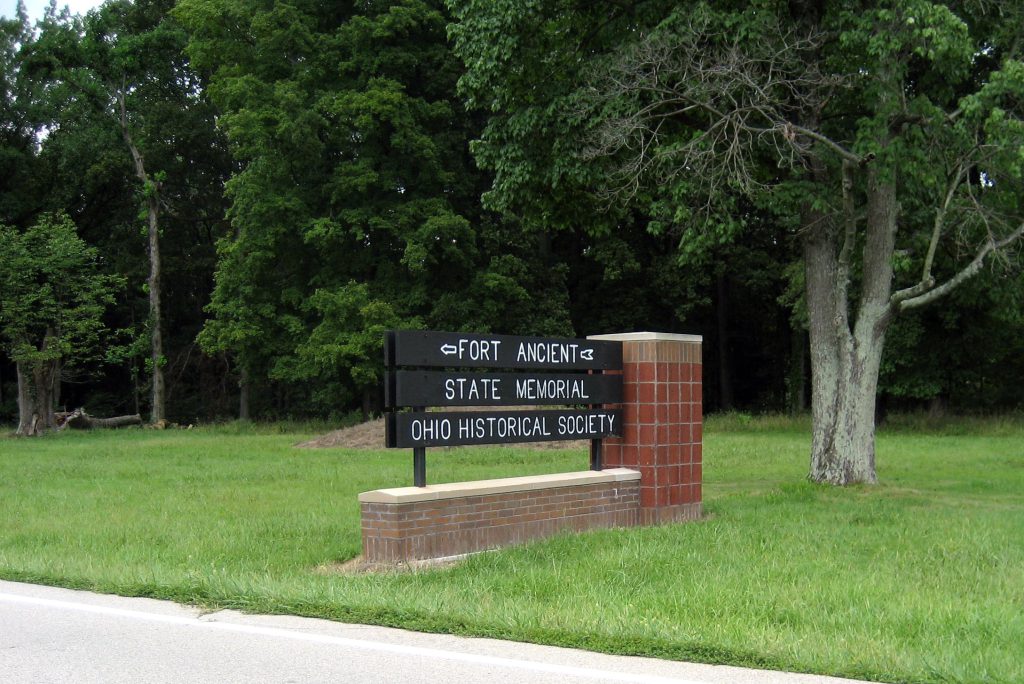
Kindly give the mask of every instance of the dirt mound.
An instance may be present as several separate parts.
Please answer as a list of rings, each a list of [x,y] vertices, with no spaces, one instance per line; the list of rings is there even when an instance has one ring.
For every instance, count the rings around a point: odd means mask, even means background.
[[[358,449],[383,449],[385,442],[385,420],[381,418],[331,432],[308,441],[295,445],[301,448],[328,448],[332,447]]]
[[[295,445],[301,448],[322,448],[383,449],[385,442],[385,420],[381,418],[342,429],[334,431],[311,440]],[[586,449],[589,444],[589,440],[574,440],[570,441],[551,441],[511,444],[506,446],[523,449]],[[508,407],[504,410],[515,410],[519,407]],[[526,409],[532,409],[537,407],[522,407]]]

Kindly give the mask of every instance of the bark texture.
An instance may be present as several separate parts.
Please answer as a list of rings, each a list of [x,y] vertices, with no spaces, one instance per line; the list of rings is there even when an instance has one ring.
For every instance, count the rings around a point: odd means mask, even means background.
[[[16,364],[18,393],[19,422],[16,434],[23,436],[37,436],[55,427],[54,396],[54,388],[59,382],[58,365],[56,361],[42,363],[34,364],[30,367],[21,363]]]
[[[29,374],[25,372],[22,365],[18,364],[16,368],[17,380],[17,393],[19,413],[19,421],[16,434],[26,436],[35,435],[38,422],[38,414],[36,410],[32,384]]]
[[[810,478],[815,481],[841,485],[878,482],[875,467],[875,404],[879,372],[886,331],[892,318],[891,308],[892,262],[897,224],[896,192],[892,182],[880,180],[875,170],[867,170],[865,233],[862,258],[862,283],[855,320],[850,319],[850,264],[856,236],[852,198],[843,215],[846,225],[838,226],[828,217],[810,210],[805,211],[806,236],[804,243],[813,384],[812,400],[813,430]],[[844,175],[844,195],[852,196],[853,168],[848,166]]]
[[[724,411],[731,411],[734,404],[729,335],[728,276],[723,273],[716,277],[716,293],[717,305],[716,309],[719,362],[719,377],[720,409]]]
[[[249,371],[243,367],[240,372],[239,385],[239,420],[245,422],[251,420],[250,399],[250,391],[251,389]]]
[[[125,88],[123,84],[116,97],[120,111],[120,122],[122,137],[132,157],[136,175],[143,185],[146,199],[148,242],[148,253],[150,268],[147,284],[149,295],[151,349],[151,411],[150,422],[156,424],[166,419],[166,394],[163,370],[162,322],[161,305],[161,264],[159,234],[159,184],[152,180],[146,170],[144,158],[130,131],[125,100]]]
[[[106,428],[115,428],[142,424],[142,417],[138,414],[127,415],[108,418],[101,418],[90,416],[84,409],[80,408],[66,415],[62,424],[61,428],[83,429]]]

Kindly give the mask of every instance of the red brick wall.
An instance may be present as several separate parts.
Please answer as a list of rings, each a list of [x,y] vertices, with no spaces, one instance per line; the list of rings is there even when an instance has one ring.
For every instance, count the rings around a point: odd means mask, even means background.
[[[639,499],[638,481],[634,479],[613,482],[549,488],[400,503],[361,502],[364,559],[369,563],[392,564],[418,559],[441,558],[510,545],[548,536],[567,530],[576,531],[599,528],[632,526],[636,524]]]
[[[623,437],[604,439],[603,461],[606,468],[628,468],[641,472],[639,525],[700,518],[702,510],[702,438],[703,434],[701,337],[652,333],[634,333],[619,335],[599,335],[593,339],[621,340],[623,344]]]
[[[386,564],[459,555],[545,537],[564,530],[581,530],[599,527],[645,525],[700,518],[702,511],[702,438],[703,434],[701,341],[700,337],[654,333],[632,333],[594,337],[623,342],[623,436],[603,440],[603,461],[605,469],[620,469],[617,481],[555,486],[532,486],[512,492],[506,484],[500,493],[470,493],[473,485],[489,483],[469,483],[421,489],[382,490],[361,494],[364,557],[369,563]],[[565,475],[566,481],[583,476],[584,472]],[[451,493],[461,487],[466,490],[462,495]]]

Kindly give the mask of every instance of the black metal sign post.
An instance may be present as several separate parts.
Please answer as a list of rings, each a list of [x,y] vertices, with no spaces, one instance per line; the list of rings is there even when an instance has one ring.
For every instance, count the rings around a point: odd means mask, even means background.
[[[426,486],[425,447],[583,439],[591,439],[591,469],[602,469],[602,437],[622,434],[622,411],[599,408],[605,404],[622,403],[622,376],[601,374],[602,370],[622,370],[622,348],[620,342],[428,331],[390,331],[385,334],[385,405],[393,411],[387,416],[386,447],[413,448],[415,486]],[[515,405],[570,405],[589,406],[587,410],[483,411],[479,412],[426,412],[426,406],[510,406]],[[550,371],[529,373],[426,370],[422,368],[477,368]],[[413,407],[411,411],[395,412],[400,407]]]
[[[413,452],[414,486],[419,487],[426,487],[426,446],[415,446]],[[416,407],[414,411],[425,411],[425,407]]]
[[[590,445],[590,469],[593,471],[601,471],[603,468],[603,442],[600,437],[591,440]],[[612,401],[603,400],[599,397],[595,398],[595,403],[590,405],[594,409],[596,405],[602,403],[621,403],[621,396],[622,376],[611,376],[601,375],[602,371],[593,371],[594,374],[591,377],[609,380],[613,378],[617,380],[618,394],[618,400]]]
[[[603,443],[602,439],[595,439],[591,441],[590,452],[590,460],[591,470],[596,471],[601,471],[603,468]]]

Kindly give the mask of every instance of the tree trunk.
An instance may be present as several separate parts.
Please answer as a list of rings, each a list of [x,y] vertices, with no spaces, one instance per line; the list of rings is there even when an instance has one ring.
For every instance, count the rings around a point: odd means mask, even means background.
[[[159,244],[158,208],[158,199],[155,188],[147,199],[149,256],[150,262],[150,272],[148,281],[149,293],[151,336],[152,397],[150,422],[155,424],[166,419],[166,408],[165,403],[166,393],[163,370],[163,352],[161,322],[161,264]]]
[[[132,357],[131,362],[131,374],[132,398],[133,406],[135,413],[141,413],[140,408],[141,404],[140,397],[140,388],[138,364],[136,358]]]
[[[21,362],[16,364],[18,391],[19,422],[16,434],[26,436],[34,436],[55,428],[56,424],[53,403],[52,387],[57,361],[48,361],[28,370]]]
[[[875,466],[875,404],[878,372],[882,346],[881,340],[869,342],[865,350],[855,344],[851,354],[839,353],[831,356],[826,368],[819,364],[815,370],[816,375],[826,374],[838,387],[837,393],[824,402],[821,397],[812,398],[813,429],[810,477],[813,481],[841,485],[877,482]]]
[[[26,436],[38,434],[36,430],[38,422],[38,415],[36,411],[34,394],[32,390],[32,384],[22,364],[17,362],[16,366],[19,421],[16,434]]]
[[[244,367],[240,369],[239,388],[239,420],[245,422],[250,421],[250,382],[248,370]]]
[[[39,418],[39,426],[41,432],[55,427],[55,420],[52,394],[51,390],[52,386],[52,363],[48,363],[34,369],[33,376],[35,395],[35,411]]]
[[[804,244],[808,285],[812,378],[812,448],[809,478],[814,481],[842,485],[860,482],[876,483],[874,449],[874,395],[878,366],[871,355],[865,357],[854,342],[853,336],[843,321],[837,319],[836,305],[845,306],[845,302],[836,301],[832,284],[836,275],[835,240],[811,238]],[[828,286],[824,294],[814,292],[815,287]]]
[[[724,411],[732,410],[734,403],[730,353],[729,344],[728,279],[727,275],[723,273],[716,277],[716,309],[719,367],[718,373],[720,396],[720,409]]]
[[[50,391],[52,400],[51,405],[55,408],[61,406],[61,381],[62,367],[61,358],[54,361],[51,373],[50,384]]]
[[[62,426],[75,429],[114,428],[137,425],[141,425],[142,420],[139,414],[119,416],[108,418],[99,418],[88,415],[84,410],[80,408],[67,415]]]
[[[165,399],[165,387],[163,371],[162,321],[161,310],[161,265],[159,239],[159,183],[152,181],[146,170],[144,158],[133,137],[129,128],[125,97],[126,86],[123,82],[120,90],[114,91],[119,110],[122,136],[132,158],[137,178],[142,182],[146,201],[148,225],[148,252],[150,267],[148,281],[150,314],[152,397],[150,423],[157,424],[164,420],[166,412]]]
[[[815,481],[840,485],[877,482],[875,467],[875,405],[880,364],[886,331],[891,317],[889,301],[892,279],[892,258],[895,240],[897,207],[895,189],[891,182],[880,180],[872,168],[867,171],[867,226],[863,251],[862,285],[855,325],[851,329],[849,311],[850,256],[854,240],[852,200],[843,210],[847,224],[843,232],[827,217],[814,210],[808,210],[804,218],[805,231],[804,252],[811,349],[813,430],[810,478]],[[844,172],[844,195],[852,197],[852,168]]]
[[[789,413],[793,415],[802,414],[806,409],[806,369],[807,349],[806,334],[801,328],[797,327],[790,332],[790,355],[789,366],[786,381],[788,395],[787,401]]]

